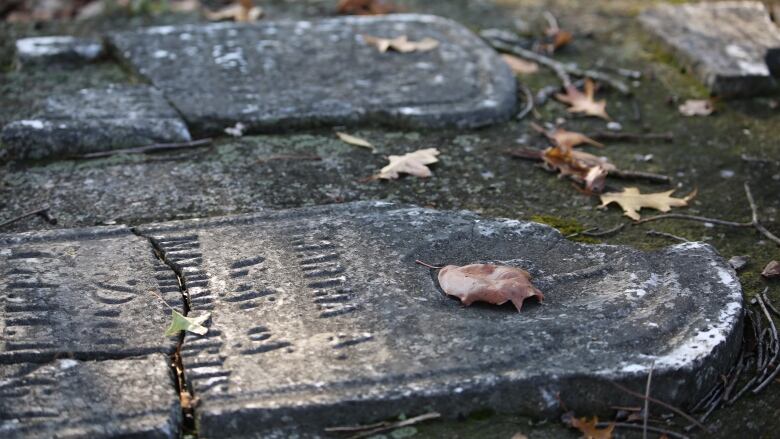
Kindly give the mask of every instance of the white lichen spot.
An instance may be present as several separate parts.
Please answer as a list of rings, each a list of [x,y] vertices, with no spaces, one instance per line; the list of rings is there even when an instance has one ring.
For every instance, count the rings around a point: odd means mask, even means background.
[[[80,363],[78,361],[71,359],[61,359],[63,360],[59,360],[59,368],[63,370],[71,368],[76,366]]]
[[[45,125],[43,121],[39,120],[23,120],[16,122],[19,124],[23,126],[38,130],[43,129]]]

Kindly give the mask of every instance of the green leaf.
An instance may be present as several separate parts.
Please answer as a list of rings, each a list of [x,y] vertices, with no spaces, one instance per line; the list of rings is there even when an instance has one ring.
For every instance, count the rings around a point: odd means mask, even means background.
[[[210,318],[210,313],[206,313],[203,315],[196,317],[187,317],[172,309],[172,322],[165,332],[165,336],[171,336],[176,335],[181,331],[188,331],[201,335],[208,333],[208,328],[201,325]]]

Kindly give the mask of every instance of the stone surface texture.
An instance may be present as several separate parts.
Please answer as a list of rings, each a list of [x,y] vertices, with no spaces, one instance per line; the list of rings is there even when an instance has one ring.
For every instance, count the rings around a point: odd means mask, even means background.
[[[749,96],[772,92],[778,90],[778,77],[771,74],[780,75],[780,31],[772,21],[763,3],[755,1],[725,1],[675,5],[664,4],[652,7],[642,12],[639,19],[648,30],[674,50],[693,70],[714,94],[727,97]]]
[[[313,208],[143,226],[135,232],[151,238],[169,265],[181,273],[194,310],[212,311],[210,330],[204,337],[187,335],[181,352],[188,382],[198,400],[198,429],[206,437],[287,437],[295,433],[318,437],[325,426],[361,423],[434,409],[453,417],[487,406],[496,410],[534,414],[555,414],[559,393],[570,409],[591,412],[628,401],[608,383],[615,380],[641,391],[654,361],[653,396],[683,407],[697,400],[728,369],[739,351],[742,326],[742,290],[733,269],[707,244],[686,242],[650,254],[621,246],[573,244],[548,226],[511,220],[486,220],[468,212],[452,213],[366,202]],[[435,271],[414,264],[416,259],[439,265],[490,262],[528,269],[546,297],[543,306],[527,302],[520,314],[511,306],[475,305],[465,308],[438,289]]]
[[[0,366],[0,436],[7,439],[24,438],[28,439],[67,438],[178,438],[181,412],[177,393],[173,385],[167,357],[159,353],[144,357],[124,360],[86,361],[60,359],[47,364],[23,363]]]
[[[167,26],[110,35],[110,41],[123,61],[161,90],[184,117],[193,131],[202,134],[220,133],[239,122],[246,126],[248,133],[324,125],[361,123],[433,127],[475,127],[507,120],[515,108],[515,80],[509,69],[488,46],[468,30],[453,21],[431,15],[399,14],[381,17],[346,17],[308,21],[266,21],[255,24],[213,24],[205,26]],[[432,51],[410,53],[380,52],[365,41],[362,35],[393,38],[404,34],[414,42],[430,36],[441,44]]]
[[[18,39],[15,44],[17,63],[22,66],[39,63],[43,65],[59,62],[73,63],[84,62],[92,62],[101,58],[104,54],[104,47],[101,40],[94,38],[81,38],[69,36],[47,36],[45,37],[34,37]]]
[[[163,336],[171,313],[151,291],[158,291],[172,307],[182,309],[182,298],[175,273],[155,256],[149,241],[135,235],[126,227],[24,233],[12,235],[0,235],[0,332],[0,363],[44,362],[63,357],[91,360],[100,360],[153,353],[173,353],[177,340]]]
[[[121,148],[142,146],[155,143],[190,141],[190,135],[186,125],[157,89],[143,85],[113,85],[105,88],[81,90],[77,93],[52,96],[44,100],[37,117],[10,123],[2,131],[2,140],[11,158],[26,159],[39,159],[53,156],[74,155]]]

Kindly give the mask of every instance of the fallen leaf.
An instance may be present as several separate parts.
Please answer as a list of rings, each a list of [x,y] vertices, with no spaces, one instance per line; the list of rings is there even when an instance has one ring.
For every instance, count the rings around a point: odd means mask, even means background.
[[[181,331],[188,331],[196,334],[203,335],[208,332],[208,328],[201,325],[210,318],[210,312],[197,317],[187,317],[172,309],[172,321],[169,327],[166,329],[165,336],[177,335]]]
[[[432,175],[431,171],[426,165],[438,162],[436,156],[441,153],[435,148],[428,148],[419,150],[399,156],[395,155],[390,155],[387,159],[391,162],[381,169],[379,173],[376,177],[383,179],[397,179],[400,173],[404,173],[420,177],[428,177]]]
[[[645,194],[641,194],[638,188],[630,187],[619,193],[609,193],[601,194],[601,199],[602,203],[600,207],[604,207],[613,202],[619,204],[624,211],[625,215],[634,220],[640,220],[639,210],[643,208],[650,208],[658,210],[662,212],[668,212],[673,207],[680,207],[687,206],[689,201],[696,196],[696,189],[688,195],[682,198],[675,198],[670,196],[675,190],[674,189],[664,192]]]
[[[399,8],[392,3],[380,0],[340,0],[337,6],[337,13],[347,15],[382,15],[400,11]]]
[[[528,438],[525,434],[521,433],[515,433],[512,437],[511,439],[528,439]]]
[[[531,124],[532,128],[546,136],[553,144],[568,148],[574,147],[584,143],[599,147],[604,147],[604,145],[581,133],[569,131],[562,128],[557,128],[553,131],[546,130],[537,124],[532,122]]]
[[[596,427],[598,423],[598,418],[594,417],[589,421],[585,418],[573,418],[570,420],[570,424],[573,428],[577,428],[583,435],[583,439],[612,439],[612,433],[615,427],[615,423],[610,423],[607,427],[600,429]]]
[[[780,262],[776,260],[772,260],[774,261],[769,262],[762,272],[762,276],[769,278],[773,278],[780,277]]]
[[[532,61],[529,61],[510,54],[502,54],[501,57],[515,74],[532,74],[538,72],[539,68],[538,64]]]
[[[687,100],[677,108],[680,113],[685,116],[707,116],[713,113],[714,109],[713,101],[709,100]]]
[[[368,35],[362,35],[362,37],[367,44],[375,46],[381,53],[384,53],[391,49],[401,53],[418,52],[423,52],[432,50],[439,46],[439,41],[432,38],[426,37],[419,41],[410,41],[406,35],[402,35],[391,39],[376,37]]]
[[[352,145],[370,149],[372,152],[376,152],[375,148],[372,144],[365,140],[361,138],[353,136],[349,134],[341,132],[336,132],[337,136],[344,142]]]
[[[543,151],[541,157],[547,168],[558,171],[561,177],[572,176],[574,180],[585,184],[585,190],[589,192],[599,192],[603,189],[606,177],[609,171],[613,171],[617,168],[605,158],[598,157],[583,151],[574,150],[570,147],[559,145],[547,148]]]
[[[569,105],[568,111],[574,113],[582,113],[591,116],[599,117],[610,121],[610,116],[606,113],[606,100],[594,101],[595,85],[591,79],[585,78],[584,93],[579,91],[575,86],[571,85],[567,86],[565,94],[556,94],[556,98],[560,101]]]
[[[438,275],[439,284],[445,293],[459,298],[463,304],[467,306],[476,301],[482,301],[498,305],[511,301],[519,312],[525,299],[535,297],[541,302],[544,297],[543,293],[534,287],[531,283],[531,277],[528,272],[519,268],[489,264],[471,264],[461,267],[450,265],[441,268]]]
[[[226,21],[249,22],[253,22],[259,19],[263,14],[262,8],[253,5],[253,0],[239,0],[238,2],[229,5],[216,11],[211,11],[207,10],[205,14],[207,19],[213,21]]]
[[[589,169],[584,179],[585,185],[586,190],[592,192],[599,192],[603,191],[608,173],[608,171],[603,167],[598,165]]]

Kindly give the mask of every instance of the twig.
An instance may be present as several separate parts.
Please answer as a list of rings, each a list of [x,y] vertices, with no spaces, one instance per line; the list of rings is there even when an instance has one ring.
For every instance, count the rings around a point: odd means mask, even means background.
[[[378,433],[412,425],[429,420],[436,419],[442,416],[436,412],[429,413],[401,421],[378,424],[374,424],[367,426],[363,426],[333,427],[324,429],[327,432],[353,432],[358,431],[361,432],[351,436],[347,439],[358,439],[372,436]]]
[[[679,219],[696,221],[716,224],[733,227],[752,227],[753,223],[742,223],[723,220],[692,215],[671,213],[673,214],[664,214],[643,218],[635,222],[635,224],[640,224],[652,221],[664,219]]]
[[[752,215],[752,225],[761,233],[766,237],[780,246],[780,238],[773,234],[764,227],[760,222],[758,218],[758,209],[754,200],[748,183],[745,181],[744,186],[745,192],[751,209]]]
[[[585,233],[591,232],[595,231],[599,229],[598,227],[591,227],[593,228],[586,229],[580,232],[576,232],[565,236],[566,239],[576,237]]]
[[[780,354],[780,350],[778,350],[778,332],[773,320],[767,308],[764,303],[762,296],[758,295],[756,299],[769,322],[772,338],[772,342],[769,348],[774,347],[774,354],[770,360],[768,360],[767,365],[772,364],[774,368],[773,372],[757,385],[753,390],[754,395],[758,393],[771,383],[780,372],[780,365],[777,360]],[[761,377],[766,373],[766,372],[765,370]]]
[[[256,160],[256,163],[264,163],[272,161],[285,160],[318,161],[323,159],[319,156],[315,155],[273,155],[262,158],[262,157]]]
[[[415,260],[415,263],[433,269],[439,269],[444,268],[441,266],[434,266],[430,264],[424,262],[420,260]]]
[[[615,382],[611,382],[613,385],[622,391],[636,397],[649,400],[649,401],[666,408],[674,412],[683,417],[694,424],[706,432],[710,432],[707,428],[693,417],[681,410],[667,403],[652,397],[647,397],[642,394],[629,389]]]
[[[580,233],[583,235],[593,237],[603,236],[618,232],[624,228],[628,223],[624,222],[612,228],[599,232],[590,232],[586,231]]]
[[[666,175],[646,172],[640,171],[631,171],[614,169],[607,172],[611,176],[626,179],[642,179],[652,181],[654,182],[667,183],[671,182],[671,178]]]
[[[95,152],[74,156],[71,158],[84,159],[100,158],[120,154],[133,154],[157,152],[162,151],[197,147],[207,145],[212,142],[212,138],[206,138],[187,142],[173,143],[162,143],[149,145],[140,147],[117,149],[106,151]]]
[[[534,61],[549,68],[555,72],[564,87],[568,87],[572,85],[570,74],[582,77],[589,77],[593,79],[607,84],[613,88],[624,94],[631,94],[631,91],[627,84],[604,73],[596,70],[588,69],[581,69],[573,64],[567,64],[556,61],[553,59],[522,47],[517,43],[520,39],[512,41],[507,38],[506,32],[497,32],[491,28],[480,33],[481,37],[497,50],[511,53],[520,57]]]
[[[149,292],[150,292],[162,301],[165,305],[168,308],[172,311],[177,312],[172,306],[167,303],[167,302],[160,294],[153,290],[149,290]]]
[[[588,136],[595,140],[638,140],[657,141],[672,142],[675,140],[673,133],[669,132],[663,133],[635,133],[621,132],[599,131],[594,133],[588,134]]]
[[[613,422],[600,422],[596,424],[596,428],[606,428],[613,424],[615,428],[635,429],[641,429],[646,428],[642,425],[629,423]],[[682,439],[689,439],[689,437],[685,435],[669,430],[657,427],[647,426],[646,430],[654,433],[665,434],[669,437],[673,438]]]
[[[771,311],[780,318],[780,311],[777,310],[771,302],[768,297],[766,293],[767,293],[769,288],[767,286],[761,294],[763,298],[765,304],[769,309]]]
[[[27,212],[3,222],[4,223],[0,223],[0,228],[7,226],[26,218],[37,215],[42,217],[45,220],[51,224],[56,224],[57,222],[56,218],[55,218],[49,214],[49,207],[48,206],[36,210]]]
[[[643,423],[643,439],[647,439],[648,426],[649,410],[649,402],[652,376],[655,362],[653,361],[651,364],[649,371],[646,385],[645,398],[644,410]]]
[[[690,242],[688,239],[668,233],[654,230],[650,230],[645,233],[649,236],[657,236],[670,238],[681,242]]]
[[[534,97],[532,93],[529,88],[519,81],[518,81],[517,85],[520,92],[522,93],[525,100],[525,105],[523,109],[517,114],[516,119],[520,120],[524,118],[534,109]]]

